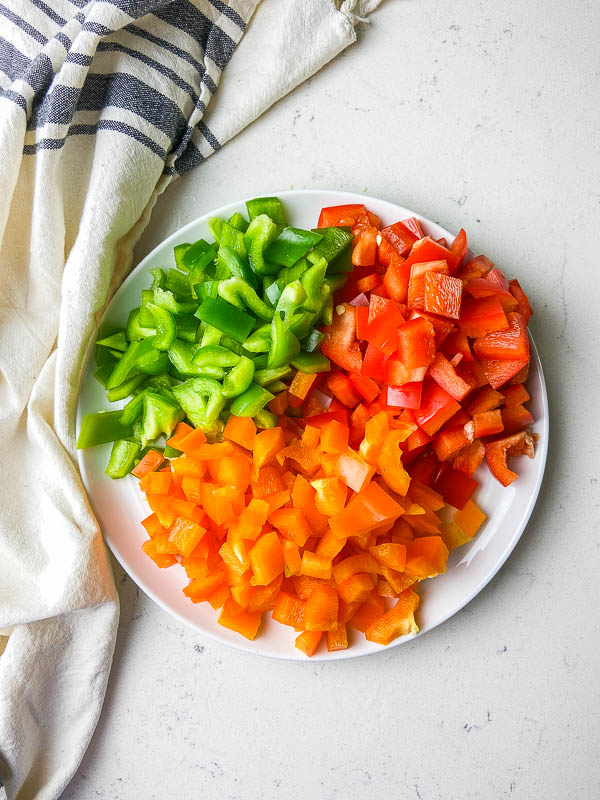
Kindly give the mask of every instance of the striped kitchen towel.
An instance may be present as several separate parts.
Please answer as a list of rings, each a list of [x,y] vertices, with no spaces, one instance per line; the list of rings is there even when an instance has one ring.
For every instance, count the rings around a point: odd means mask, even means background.
[[[99,312],[131,266],[132,248],[149,219],[156,198],[175,177],[201,162],[276,101],[355,40],[354,22],[378,6],[376,0],[231,0],[0,0],[0,448],[3,453],[0,504],[0,631],[11,629],[9,637],[0,636],[0,798],[57,798],[79,765],[100,714],[113,652],[118,618],[118,600],[104,547],[83,490],[74,457],[74,413],[83,358]]]

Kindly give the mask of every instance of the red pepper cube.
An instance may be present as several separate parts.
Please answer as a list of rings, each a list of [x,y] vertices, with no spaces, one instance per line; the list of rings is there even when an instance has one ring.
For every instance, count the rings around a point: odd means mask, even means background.
[[[384,228],[380,232],[382,236],[393,249],[401,256],[405,256],[410,250],[413,244],[421,237],[407,227],[405,223],[400,221]]]
[[[459,326],[466,335],[472,337],[482,337],[489,333],[504,330],[510,327],[501,303],[497,295],[477,299],[473,298],[466,298],[462,303]]]
[[[428,236],[415,242],[411,249],[407,261],[411,264],[442,260],[446,261],[451,273],[454,273],[458,263],[458,256],[446,247],[437,242],[432,237]]]
[[[453,319],[459,319],[463,285],[460,279],[440,273],[429,271],[425,275],[424,309],[428,312]]]
[[[421,311],[425,309],[425,276],[427,272],[436,272],[448,275],[449,269],[447,262],[444,260],[431,261],[414,263],[411,266],[407,303],[409,308],[416,309]]]
[[[391,386],[399,386],[404,384],[422,381],[429,366],[435,355],[435,337],[433,327],[429,321],[422,317],[418,317],[405,323],[397,331],[397,343],[398,357],[392,359],[388,362],[387,381]]]
[[[420,408],[413,412],[417,423],[429,436],[433,436],[442,426],[446,422],[459,411],[461,407],[459,403],[431,378],[424,381]]]
[[[444,471],[438,478],[435,484],[435,490],[442,494],[445,502],[461,510],[465,507],[466,504],[479,484],[476,480],[464,472],[450,468]]]
[[[388,357],[374,345],[369,343],[362,362],[362,368],[359,374],[383,381],[385,379]]]
[[[421,403],[422,387],[422,382],[410,382],[398,387],[388,386],[386,400],[387,406],[399,408],[418,409]]]
[[[410,265],[406,266],[406,261],[395,252],[390,259],[389,264],[383,279],[383,284],[390,298],[401,303],[406,303],[408,295],[408,288],[411,268]]]
[[[476,354],[480,359],[503,360],[524,360],[529,358],[529,341],[526,320],[516,312],[507,314],[508,328],[500,331],[491,332],[475,340],[473,347]]]
[[[456,400],[461,401],[471,390],[471,385],[459,376],[452,365],[441,352],[437,352],[429,368],[428,374]]]
[[[366,337],[368,327],[369,311],[369,307],[361,306],[355,306],[356,322],[356,338],[363,341]]]
[[[404,317],[398,305],[392,300],[387,300],[384,308],[370,323],[366,335],[366,339],[385,354],[390,355],[396,351],[397,343],[397,333],[398,329],[404,322]]]

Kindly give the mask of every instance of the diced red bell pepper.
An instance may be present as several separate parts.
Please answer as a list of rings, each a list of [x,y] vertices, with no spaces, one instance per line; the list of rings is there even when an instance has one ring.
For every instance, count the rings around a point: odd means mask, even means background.
[[[435,344],[433,327],[429,321],[422,316],[405,323],[398,328],[397,335],[397,347],[398,357],[392,359],[388,362],[387,379],[388,383],[393,386],[398,386],[409,383],[422,381],[427,369],[435,354]]]
[[[454,272],[459,268],[466,254],[468,244],[467,241],[467,235],[464,229],[461,228],[449,249],[453,252],[457,259]]]
[[[353,227],[361,216],[366,216],[366,209],[364,205],[360,204],[350,204],[348,205],[343,205],[323,208],[320,214],[318,224],[318,228],[348,226]]]
[[[398,222],[386,227],[381,230],[381,235],[396,252],[401,256],[405,256],[410,250],[412,246],[419,237],[402,222]]]
[[[476,397],[468,407],[468,411],[471,416],[498,408],[502,403],[504,398],[502,394],[497,391],[490,386],[486,386],[478,393]]]
[[[517,305],[517,301],[514,296],[500,285],[487,278],[475,278],[468,282],[465,287],[466,291],[472,296],[476,298],[480,298],[492,296],[497,296],[505,312],[514,311]]]
[[[429,321],[433,325],[435,336],[435,344],[436,350],[441,348],[442,345],[448,337],[455,329],[454,323],[447,319],[444,319],[428,313],[414,309],[411,312],[409,319],[411,320],[421,317]]]
[[[361,279],[357,283],[357,287],[361,293],[369,292],[376,287],[381,283],[381,279],[378,273],[372,273]]]
[[[361,403],[352,411],[350,418],[350,426],[349,443],[352,448],[357,450],[361,442],[364,437],[366,422],[370,419],[370,415],[365,405]]]
[[[381,296],[371,293],[369,300],[369,309],[368,324],[371,324],[375,318],[384,312],[390,300]]]
[[[523,384],[526,380],[528,375],[530,363],[529,359],[513,377],[509,379],[509,384],[514,385]]]
[[[335,297],[336,301],[341,302],[351,302],[360,292],[357,285],[359,280],[367,276],[377,270],[377,267],[373,268],[373,266],[357,267],[355,266],[352,271],[348,274],[346,282],[343,288],[336,292]],[[382,274],[385,274],[385,268],[381,268]]]
[[[462,450],[453,458],[452,465],[455,470],[459,470],[471,476],[482,463],[485,456],[485,449],[483,443],[479,440],[475,440]]]
[[[430,451],[422,454],[412,463],[410,469],[408,470],[414,480],[417,480],[429,487],[433,487],[442,465],[435,453]]]
[[[447,262],[450,272],[453,273],[458,263],[458,259],[455,253],[437,242],[431,237],[427,236],[415,242],[411,249],[407,259],[410,265],[418,263],[440,260],[444,260]]]
[[[516,361],[529,359],[529,340],[526,321],[518,313],[508,313],[507,318],[509,329],[489,333],[484,336],[476,339],[473,346],[476,355],[482,359]]]
[[[373,402],[379,394],[379,388],[375,382],[368,376],[353,373],[348,376],[351,383],[360,395],[368,402]]]
[[[427,272],[436,272],[448,274],[449,268],[447,262],[443,260],[412,263],[408,289],[408,295],[407,304],[410,309],[425,310],[425,276]]]
[[[380,381],[384,381],[386,376],[386,368],[388,357],[374,345],[369,343],[363,359],[360,374],[373,378]]]
[[[509,283],[504,274],[498,267],[494,267],[487,273],[486,278],[489,281],[496,284],[505,291],[508,292],[509,290]]]
[[[504,427],[501,413],[499,409],[496,409],[474,414],[472,421],[465,424],[465,432],[471,440],[494,435],[502,432]]]
[[[533,312],[526,293],[522,289],[518,280],[514,279],[509,282],[509,289],[511,293],[517,301],[516,311],[523,316],[527,324]]]
[[[474,357],[471,350],[468,338],[464,332],[459,330],[449,334],[443,343],[442,348],[443,352],[448,356],[453,356],[460,353],[465,361],[473,361]]]
[[[498,297],[494,295],[478,299],[466,298],[462,304],[459,326],[466,335],[472,337],[481,337],[489,333],[504,330],[510,326]]]
[[[353,408],[361,401],[361,397],[353,385],[348,376],[340,372],[333,372],[327,379],[327,386],[330,391],[342,404],[348,408]]]
[[[397,332],[399,328],[404,322],[404,317],[397,303],[392,300],[387,300],[384,307],[372,320],[369,324],[365,338],[372,344],[388,356],[395,352],[397,347]]]
[[[490,471],[506,487],[517,478],[517,474],[507,467],[507,457],[524,454],[533,459],[535,454],[533,435],[527,431],[523,431],[489,443],[485,445],[485,455]]]
[[[355,338],[356,328],[355,309],[348,304],[344,304],[344,313],[338,315],[337,308],[334,312],[332,326],[325,326],[321,331],[326,336],[321,346],[322,352],[336,364],[351,372],[361,372],[362,358],[359,345]]]
[[[473,389],[476,389],[486,385],[488,383],[488,379],[481,363],[478,359],[474,359],[470,362],[461,362],[456,369],[457,374],[464,380],[471,385]]]
[[[503,398],[502,405],[506,408],[519,404],[527,403],[530,399],[530,395],[522,384],[504,387],[502,392]]]
[[[476,480],[464,472],[451,468],[445,471],[438,477],[434,488],[441,493],[446,503],[462,510],[479,484]]]
[[[348,414],[345,408],[342,410],[336,410],[310,416],[307,421],[311,426],[321,428],[334,420],[344,425],[348,425]]]
[[[355,306],[356,324],[356,333],[357,339],[361,340],[361,341],[365,339],[368,327],[369,308],[364,306]]]
[[[494,263],[485,256],[483,255],[479,255],[461,267],[456,276],[459,277],[465,282],[477,277],[483,277],[494,267]]]
[[[424,238],[424,233],[421,226],[420,222],[414,217],[410,217],[402,221],[403,225],[416,236],[417,239],[421,239]]]
[[[521,404],[517,404],[501,410],[501,416],[505,434],[511,434],[522,430],[529,427],[534,423],[534,419],[531,413]]]
[[[377,239],[378,231],[373,226],[359,232],[358,240],[355,242],[352,253],[352,264],[355,266],[371,266],[375,264],[377,253]]]
[[[453,319],[459,319],[463,285],[460,279],[437,272],[429,271],[425,273],[424,307],[425,311]]]
[[[414,409],[418,409],[421,403],[422,385],[422,381],[417,382],[406,383],[398,387],[388,386],[387,391],[386,404],[391,407]]]
[[[389,244],[385,238],[381,237],[378,240],[376,264],[387,267],[395,253],[397,256],[397,251]]]
[[[450,459],[469,444],[472,440],[465,431],[464,427],[458,427],[440,431],[435,437],[432,445],[433,450],[440,461],[446,461]]]
[[[460,409],[460,404],[432,379],[426,379],[423,384],[422,398],[420,408],[413,412],[417,423],[428,435],[433,436],[442,426],[448,420]]]
[[[389,297],[401,303],[406,303],[408,295],[408,288],[411,268],[410,265],[406,266],[406,261],[395,252],[390,259],[389,264],[384,277],[383,282]]]
[[[471,386],[457,374],[454,368],[441,352],[437,352],[428,370],[428,375],[432,378],[452,397],[456,400],[461,401],[471,390]]]

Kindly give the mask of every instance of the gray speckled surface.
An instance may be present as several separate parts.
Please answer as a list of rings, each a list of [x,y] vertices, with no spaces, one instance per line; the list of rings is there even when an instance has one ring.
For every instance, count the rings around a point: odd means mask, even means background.
[[[600,723],[597,662],[598,632],[598,417],[599,413],[597,239],[600,223],[599,6],[591,2],[452,2],[388,1],[359,34],[363,41],[277,106],[205,164],[174,185],[159,202],[137,252],[137,261],[177,226],[237,197],[281,188],[326,187],[370,192],[412,207],[453,230],[466,226],[473,245],[518,277],[534,299],[533,333],[541,353],[550,393],[552,435],[546,479],[534,516],[514,554],[496,579],[461,613],[417,642],[373,657],[327,664],[286,663],[251,657],[217,644],[178,624],[145,597],[116,566],[123,611],[115,661],[103,714],[88,753],[64,796],[66,800],[203,797],[207,800],[290,800],[397,797],[423,800],[515,797],[586,800],[600,795],[597,731]]]

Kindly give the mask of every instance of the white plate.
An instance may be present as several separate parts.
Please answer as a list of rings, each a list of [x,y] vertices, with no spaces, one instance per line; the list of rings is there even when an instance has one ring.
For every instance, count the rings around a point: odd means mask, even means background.
[[[422,601],[417,616],[421,635],[443,622],[462,608],[481,591],[503,565],[519,539],[532,512],[540,488],[546,460],[548,437],[548,407],[546,390],[539,357],[532,341],[531,365],[527,385],[532,398],[530,407],[536,421],[533,429],[540,437],[535,458],[520,457],[516,463],[519,479],[505,489],[491,476],[484,463],[476,475],[480,483],[475,498],[489,517],[474,540],[451,554],[446,574],[421,584]],[[158,569],[140,548],[147,535],[139,522],[150,513],[133,476],[114,482],[103,474],[110,452],[110,445],[105,445],[78,452],[80,469],[91,503],[109,546],[125,570],[142,590],[172,615],[206,635],[242,650],[261,655],[297,660],[307,659],[294,645],[295,633],[292,629],[274,622],[265,614],[259,636],[251,642],[217,624],[217,613],[207,603],[193,604],[181,593],[188,580],[182,568]],[[306,228],[315,227],[321,207],[349,203],[365,203],[386,225],[413,215],[418,218],[427,234],[454,240],[451,233],[413,211],[380,199],[339,191],[303,190],[274,192],[282,200],[291,224]],[[173,248],[177,243],[209,236],[207,221],[209,216],[228,217],[236,211],[246,212],[245,202],[241,201],[218,209],[185,226],[165,240],[137,266],[116,293],[104,317],[112,322],[124,325],[130,309],[139,305],[141,290],[148,287],[150,268],[174,266]],[[84,414],[119,407],[107,401],[102,387],[94,378],[93,348],[91,348],[82,379],[78,410],[77,431]],[[312,660],[331,660],[354,657],[380,651],[380,646],[366,641],[363,635],[353,631],[350,649],[332,653],[320,652]],[[509,276],[514,275],[518,265],[501,264]],[[402,637],[388,646],[398,646],[413,637]]]

